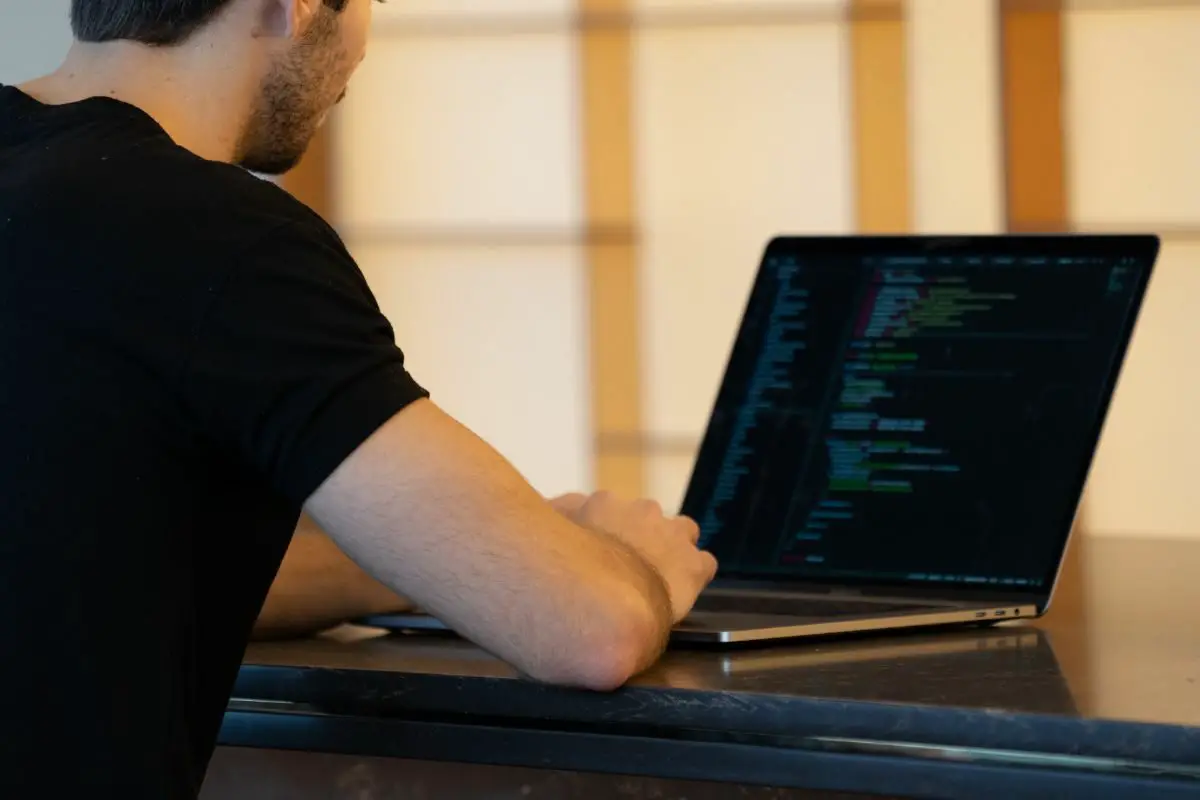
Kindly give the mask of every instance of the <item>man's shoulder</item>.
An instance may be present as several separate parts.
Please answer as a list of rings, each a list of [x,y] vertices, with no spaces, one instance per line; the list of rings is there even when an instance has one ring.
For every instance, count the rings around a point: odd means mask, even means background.
[[[291,237],[341,248],[337,234],[318,214],[273,182],[233,165],[203,159],[162,137],[149,137],[125,142],[74,140],[72,151],[41,162],[18,191],[35,202],[25,203],[26,214],[38,207],[60,227],[77,232],[81,242],[101,242],[111,245],[126,244],[174,253],[175,257],[227,255],[270,237]]]
[[[267,235],[289,235],[321,240],[337,239],[336,234],[323,218],[274,182],[232,165],[202,159],[178,148],[173,151],[126,157],[120,166],[121,172],[130,179],[123,183],[126,200],[141,207],[149,215],[187,239],[192,232],[211,236],[214,229],[227,232],[222,238],[231,243],[240,236],[256,241]]]

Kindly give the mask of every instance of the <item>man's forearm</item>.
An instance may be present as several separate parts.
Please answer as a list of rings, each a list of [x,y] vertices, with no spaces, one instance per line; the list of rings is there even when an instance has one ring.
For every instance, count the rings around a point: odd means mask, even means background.
[[[409,610],[413,604],[388,589],[357,566],[308,517],[303,516],[254,628],[254,637],[258,639],[284,638],[312,634],[365,615]]]
[[[259,640],[287,638],[310,635],[363,616],[413,610],[415,605],[406,598],[400,597],[361,569],[305,514],[301,517],[291,543],[256,622],[253,634]],[[604,535],[629,574],[637,576],[637,583],[658,608],[669,608],[659,578],[647,564],[621,542]],[[548,500],[549,505],[568,518],[587,498],[582,495],[569,495]],[[637,671],[649,667],[661,652],[661,647],[645,653]],[[660,620],[662,648],[665,647],[670,619]]]
[[[305,509],[342,549],[384,584],[409,595],[420,607],[531,678],[548,683],[602,690],[617,688],[661,653],[664,635],[673,620],[674,603],[664,577],[633,545],[589,529],[593,526],[627,536],[636,531],[647,535],[658,526],[651,506],[613,509],[619,518],[600,525],[589,518],[585,526],[564,518],[496,451],[429,401],[420,401],[394,416],[347,458],[308,499]],[[678,549],[680,558],[689,558],[690,551],[671,536],[662,547],[647,538],[647,545],[662,551]]]

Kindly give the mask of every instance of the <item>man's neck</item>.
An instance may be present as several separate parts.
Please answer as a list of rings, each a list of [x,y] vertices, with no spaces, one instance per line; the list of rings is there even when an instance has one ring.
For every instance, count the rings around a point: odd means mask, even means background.
[[[229,79],[237,74],[208,43],[200,43],[155,49],[125,41],[100,44],[74,44],[61,67],[53,73],[17,87],[38,101],[52,105],[60,105],[100,96],[110,97],[138,107],[158,122],[177,144],[207,159],[227,162],[233,160],[245,115],[231,114],[230,109],[249,108],[255,86]]]

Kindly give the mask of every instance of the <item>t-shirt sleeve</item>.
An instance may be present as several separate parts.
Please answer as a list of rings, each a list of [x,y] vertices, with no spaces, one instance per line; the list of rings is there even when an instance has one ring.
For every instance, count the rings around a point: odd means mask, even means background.
[[[362,274],[336,235],[318,225],[289,224],[269,235],[231,268],[222,284],[213,287],[213,298],[198,332],[185,377],[185,393],[207,435],[246,463],[275,489],[302,504],[355,449],[393,415],[427,394],[408,372],[389,321],[383,315]]]

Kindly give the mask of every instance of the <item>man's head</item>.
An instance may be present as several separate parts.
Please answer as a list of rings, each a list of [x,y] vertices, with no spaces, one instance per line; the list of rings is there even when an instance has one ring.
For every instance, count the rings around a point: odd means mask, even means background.
[[[76,40],[87,43],[126,42],[158,49],[185,49],[195,44],[246,55],[237,65],[226,64],[222,67],[248,73],[228,76],[235,80],[252,80],[255,91],[249,108],[230,109],[230,113],[239,115],[241,129],[234,157],[235,163],[264,174],[282,174],[297,164],[328,112],[342,98],[351,75],[364,55],[370,18],[370,0],[71,0],[71,21]],[[219,42],[202,40],[215,37]]]

